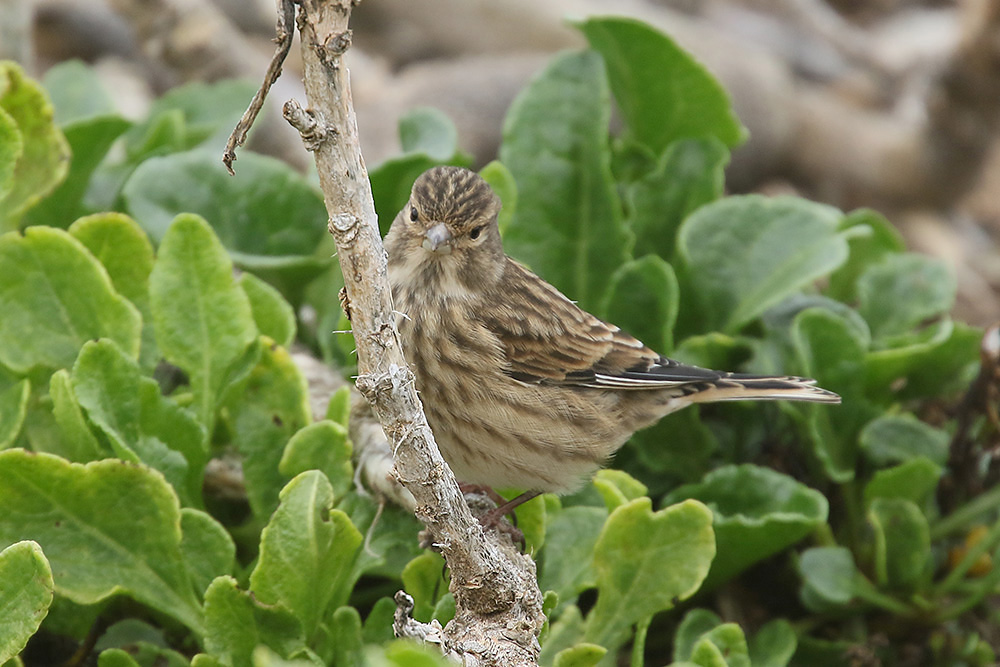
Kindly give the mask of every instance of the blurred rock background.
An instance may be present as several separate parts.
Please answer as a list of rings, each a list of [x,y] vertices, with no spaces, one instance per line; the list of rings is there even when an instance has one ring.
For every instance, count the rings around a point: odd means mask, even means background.
[[[1000,318],[1000,3],[995,0],[549,0],[365,0],[355,12],[354,45],[348,55],[364,153],[370,166],[399,152],[396,121],[412,107],[431,105],[444,111],[457,125],[461,145],[481,165],[496,156],[505,111],[515,95],[554,52],[585,45],[566,19],[611,13],[637,17],[663,30],[689,49],[723,82],[752,138],[734,154],[726,182],[732,192],[792,192],[846,209],[867,206],[879,209],[896,224],[912,248],[947,259],[960,281],[956,316],[981,326]],[[273,49],[275,11],[272,0],[0,0],[0,58],[14,58],[39,77],[56,62],[77,57],[95,66],[125,115],[139,118],[154,98],[171,87],[188,81],[240,77],[259,82]],[[250,145],[304,168],[310,160],[295,135],[272,110]],[[303,101],[296,46],[269,100],[274,108],[292,96]]]

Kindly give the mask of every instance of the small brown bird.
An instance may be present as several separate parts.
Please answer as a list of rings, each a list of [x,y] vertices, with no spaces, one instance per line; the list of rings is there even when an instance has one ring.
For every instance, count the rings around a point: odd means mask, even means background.
[[[433,168],[416,179],[409,201],[395,219],[385,240],[389,261],[389,276],[405,355],[413,369],[427,418],[443,455],[461,482],[492,487],[529,489],[520,502],[543,492],[567,493],[576,489],[638,430],[681,408],[699,402],[778,399],[838,403],[841,398],[804,378],[756,376],[703,369],[666,358],[616,327],[582,310],[562,293],[504,253],[496,220],[502,204],[488,184],[473,171],[448,166]]]

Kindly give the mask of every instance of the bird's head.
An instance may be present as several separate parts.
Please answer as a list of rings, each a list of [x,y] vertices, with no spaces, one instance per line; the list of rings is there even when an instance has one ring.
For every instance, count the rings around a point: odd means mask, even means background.
[[[503,254],[497,219],[501,206],[500,200],[487,183],[475,172],[460,167],[440,166],[424,172],[414,183],[409,200],[394,220],[386,241],[391,264],[423,269],[432,268],[436,274],[443,272],[468,280],[475,273]]]

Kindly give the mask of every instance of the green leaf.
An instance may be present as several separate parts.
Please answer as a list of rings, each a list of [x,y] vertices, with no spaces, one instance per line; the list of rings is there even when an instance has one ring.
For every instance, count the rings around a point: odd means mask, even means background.
[[[639,498],[615,510],[609,517],[595,547],[594,558],[599,594],[595,608],[588,614],[585,640],[604,646],[613,652],[626,639],[628,628],[639,620],[669,608],[696,592],[707,574],[715,551],[715,540],[711,525],[712,517],[710,510],[696,501],[687,501],[653,513],[649,498]]]
[[[207,513],[191,508],[182,508],[181,513],[181,525],[182,533],[181,550],[195,589],[202,595],[217,577],[231,574],[235,563],[236,548],[232,538],[226,528]]]
[[[641,257],[649,252],[665,259],[671,259],[675,253],[678,230],[683,220],[700,207],[718,199],[724,191],[724,170],[730,155],[721,142],[713,139],[681,139],[669,144],[653,168],[628,185],[625,198],[630,208],[625,221],[636,237],[635,254]]]
[[[910,501],[899,498],[875,498],[869,507],[868,518],[875,535],[875,572],[878,583],[882,586],[911,593],[922,583],[928,582],[931,574],[930,565],[931,546],[928,522],[918,507]]]
[[[394,219],[409,199],[413,183],[425,171],[440,164],[440,162],[422,153],[417,153],[396,157],[384,162],[370,172],[370,177],[375,208],[378,215],[380,232],[383,237],[387,234]]]
[[[553,667],[591,667],[598,664],[608,652],[605,647],[589,643],[581,643],[571,648],[564,649],[555,655],[553,663]]]
[[[259,560],[250,578],[250,589],[260,601],[269,604],[280,604],[292,612],[300,621],[310,644],[324,631],[320,626],[331,612],[345,603],[353,585],[353,566],[363,538],[343,511],[331,509],[334,498],[329,482],[319,471],[311,471],[298,475],[281,492],[281,503],[262,533]]]
[[[337,609],[331,617],[331,645],[333,657],[327,664],[340,665],[364,665],[362,630],[361,620],[358,611],[352,607],[345,606]]]
[[[242,268],[283,281],[283,292],[300,291],[308,281],[320,274],[333,260],[315,254],[317,247],[326,234],[327,214],[321,195],[299,174],[277,159],[246,152],[240,154],[238,175],[230,178],[215,151],[198,150],[145,160],[126,182],[122,192],[128,210],[143,226],[155,243],[164,239],[175,216],[188,212],[199,215],[209,222],[222,244],[231,254],[235,263]]]
[[[592,482],[602,497],[609,513],[621,506],[633,500],[646,496],[648,492],[647,487],[624,471],[613,469],[602,469],[597,472]]]
[[[710,469],[713,454],[718,448],[718,442],[711,430],[702,422],[698,409],[691,408],[668,415],[652,426],[633,435],[625,447],[616,457],[616,464],[647,485],[651,490],[650,495],[658,496],[680,483],[697,481]],[[710,367],[727,367],[724,364]]]
[[[553,664],[556,655],[563,650],[573,647],[582,642],[584,622],[579,608],[574,605],[568,605],[551,625],[549,635],[543,644],[538,663],[546,667]]]
[[[748,464],[721,467],[706,475],[702,483],[682,486],[665,499],[668,504],[689,498],[704,502],[714,513],[713,529],[716,537],[717,553],[704,586],[709,587],[724,582],[750,566],[793,545],[826,521],[829,508],[826,498],[820,493],[776,471]]]
[[[51,99],[55,112],[55,122],[64,125],[98,116],[110,114],[115,111],[114,102],[104,87],[100,77],[92,67],[77,59],[57,63],[46,71],[42,82]]]
[[[54,110],[43,89],[37,82],[29,78],[18,64],[11,61],[0,61],[0,109],[15,123],[21,139],[21,153],[14,166],[12,180],[5,194],[0,187],[0,231],[13,229],[24,211],[54,189],[66,176],[70,160],[70,150],[65,137],[53,122]],[[9,160],[10,152],[8,148],[5,160]],[[9,123],[4,123],[9,136]]]
[[[393,599],[389,597],[383,597],[376,601],[364,622],[362,632],[364,644],[385,644],[393,638],[392,626],[396,605]]]
[[[23,154],[24,148],[23,140],[14,118],[0,106],[0,202],[14,185],[14,177],[16,166]]]
[[[631,238],[622,221],[621,205],[612,179],[607,134],[610,111],[608,83],[600,57],[592,52],[561,54],[516,97],[505,120],[500,156],[517,183],[518,208],[506,231],[504,242],[508,253],[523,262],[589,311],[597,308],[607,288],[607,277],[628,259]]]
[[[107,273],[84,246],[63,230],[32,226],[22,234],[10,233],[0,237],[0,293],[0,363],[18,373],[26,373],[36,367],[51,369],[68,368],[76,358],[78,351],[87,340],[105,338],[113,340],[132,357],[139,352],[141,320],[139,311],[114,290]]]
[[[14,443],[21,430],[26,415],[30,393],[30,381],[24,379],[0,392],[0,449],[6,449]]]
[[[116,593],[123,593],[178,620],[197,633],[203,631],[201,610],[181,553],[181,516],[177,498],[162,476],[145,467],[110,459],[80,466],[48,454],[33,454],[17,449],[0,452],[0,485],[4,499],[4,511],[0,516],[0,546],[31,538],[41,546],[51,564],[56,592],[80,604],[94,604]]]
[[[111,341],[101,340],[85,344],[73,369],[72,379],[74,393],[89,419],[109,440],[118,457],[131,461],[140,461],[161,472],[185,505],[201,506],[201,492],[203,472],[208,456],[207,433],[190,413],[162,394],[156,380],[142,376],[137,362],[127,356]]]
[[[906,333],[926,319],[946,313],[953,305],[957,289],[956,280],[944,262],[938,259],[916,254],[901,254],[891,256],[866,270],[858,280],[859,311],[869,324],[876,341]]]
[[[53,414],[61,435],[60,441],[60,450],[51,452],[59,455],[71,461],[81,463],[107,458],[111,453],[98,441],[87,420],[73,388],[70,373],[64,368],[51,375],[49,391],[53,406]]]
[[[255,516],[267,518],[278,504],[278,495],[287,478],[279,469],[286,445],[291,437],[310,422],[311,417],[305,380],[285,348],[270,346],[261,351],[259,362],[246,379],[231,391],[225,403],[227,423],[232,432],[234,444],[243,456],[243,470],[249,501]]]
[[[682,138],[713,137],[731,147],[743,142],[748,134],[732,111],[726,92],[708,71],[670,38],[648,25],[633,19],[615,18],[593,18],[578,24],[592,47],[601,53],[607,65],[612,88],[632,137],[648,146],[658,155],[672,141]]]
[[[674,638],[673,661],[678,662],[689,660],[699,639],[705,634],[723,623],[721,618],[709,609],[695,608],[686,613],[677,628]]]
[[[249,301],[232,277],[232,265],[221,244],[205,221],[194,214],[177,216],[163,240],[158,258],[150,276],[150,298],[157,343],[165,358],[188,374],[194,398],[194,408],[201,422],[210,430],[214,422],[216,407],[223,389],[229,384],[231,371],[241,360],[257,337]]]
[[[682,305],[681,320],[690,331],[719,331],[735,333],[770,307],[841,265],[847,258],[847,240],[837,231],[842,213],[830,207],[791,197],[768,198],[757,195],[729,197],[698,209],[681,226],[678,239],[678,253],[683,262],[682,293],[693,295],[691,306]]]
[[[877,471],[865,487],[864,494],[866,505],[878,498],[895,498],[908,500],[919,505],[925,501],[937,486],[943,472],[943,467],[923,456],[918,456],[891,468]]]
[[[69,228],[69,233],[84,245],[99,260],[106,270],[116,291],[127,298],[140,311],[142,318],[140,365],[150,372],[161,359],[156,344],[149,293],[149,279],[154,263],[154,253],[150,241],[137,223],[126,215],[118,213],[101,213],[77,219]]]
[[[506,230],[514,216],[517,208],[517,187],[513,175],[507,167],[501,162],[494,160],[487,164],[479,171],[479,175],[486,181],[501,200],[502,208],[498,216],[498,224],[501,234],[505,234]]]
[[[558,594],[560,610],[573,603],[582,591],[596,586],[596,574],[593,563],[593,550],[608,515],[604,508],[580,505],[566,508],[553,517],[546,530],[546,541],[540,557],[541,561],[539,584],[540,590],[552,590]]]
[[[31,541],[20,541],[0,551],[0,664],[4,664],[22,651],[31,636],[35,634],[46,615],[53,598],[53,578],[49,563],[38,544]]]
[[[874,398],[893,401],[948,396],[964,390],[975,376],[979,365],[979,350],[982,333],[980,329],[945,319],[930,328],[923,336],[894,348],[869,352],[866,357],[865,372],[866,392]]]
[[[909,413],[899,415],[885,415],[869,423],[860,434],[860,447],[868,459],[877,466],[883,467],[891,464],[906,462],[918,456],[926,457],[936,464],[942,466],[947,462],[949,450],[949,437],[946,432],[922,422]]]
[[[445,562],[441,556],[432,552],[425,552],[410,561],[402,571],[400,576],[405,590],[414,600],[414,607],[413,616],[417,621],[427,622],[431,620],[434,609],[437,603],[444,594],[448,592],[449,587],[445,577]]]
[[[131,654],[122,649],[114,648],[102,651],[98,657],[98,667],[141,667],[140,663],[135,660]]]
[[[792,324],[791,337],[802,364],[802,372],[818,381],[819,385],[841,395],[843,403],[837,406],[806,404],[797,405],[795,411],[805,416],[808,441],[828,478],[836,482],[845,482],[853,478],[858,454],[857,436],[864,424],[878,413],[863,397],[863,383],[865,364],[865,339],[850,319],[823,308],[808,308],[797,315]]]
[[[116,139],[130,127],[130,122],[114,113],[75,121],[62,126],[72,157],[65,180],[46,197],[28,210],[22,221],[22,225],[47,225],[64,228],[85,212],[84,199],[94,173],[108,153]]]
[[[249,301],[252,314],[258,330],[261,334],[267,336],[283,347],[289,347],[295,338],[296,328],[295,314],[293,308],[282,296],[278,290],[250,273],[244,273],[240,277],[238,282],[245,292]]]
[[[132,159],[140,160],[152,154],[161,154],[168,151],[187,150],[201,144],[215,151],[223,146],[230,132],[246,108],[247,100],[252,98],[256,90],[256,84],[246,81],[230,79],[213,83],[193,82],[174,88],[154,101],[147,115],[146,121],[133,127],[126,136],[126,151]],[[240,153],[240,167],[247,153]]]
[[[639,259],[630,261],[623,265],[611,276],[609,288],[599,311],[605,320],[613,323],[662,354],[669,354],[673,347],[672,334],[680,298],[677,279],[670,265],[656,255],[647,255]]]
[[[902,253],[905,249],[905,244],[900,234],[890,222],[878,212],[868,209],[859,209],[848,214],[841,224],[841,229],[851,229],[858,228],[866,231],[862,234],[854,234],[848,239],[849,251],[849,259],[836,271],[832,273],[825,294],[844,303],[854,303],[857,299],[857,280],[867,269],[893,254]]]
[[[434,107],[418,107],[411,110],[400,119],[398,129],[401,146],[404,153],[421,153],[441,163],[451,160],[457,152],[458,140],[457,130],[448,116]]]
[[[803,581],[802,590],[803,600],[809,609],[822,612],[831,607],[843,607],[852,601],[856,591],[856,580],[859,575],[857,571],[850,551],[842,547],[819,547],[806,550],[799,559],[799,568]]]
[[[351,387],[345,384],[331,394],[327,406],[325,414],[325,419],[333,422],[347,429],[349,424],[349,420],[353,398],[351,392]]]
[[[331,483],[335,497],[340,498],[353,486],[353,467],[351,461],[352,448],[345,425],[328,420],[323,420],[304,427],[293,435],[286,446],[278,466],[282,475],[290,478],[308,470],[320,470]]]
[[[290,612],[282,607],[264,604],[252,594],[239,589],[236,580],[228,576],[221,576],[214,580],[205,593],[205,634],[204,647],[208,654],[218,659],[219,663],[228,667],[241,667],[252,664],[251,657],[256,646],[262,644],[275,650],[279,655],[288,656],[306,647],[301,624]]]
[[[728,667],[751,667],[749,651],[745,637],[741,628],[736,623],[724,623],[714,628],[702,636],[695,645],[690,658],[691,662],[707,667],[718,664],[717,656],[722,658],[721,666]]]
[[[798,643],[798,638],[795,630],[787,620],[780,618],[768,622],[754,634],[749,643],[749,657],[753,667],[786,667],[795,653]]]

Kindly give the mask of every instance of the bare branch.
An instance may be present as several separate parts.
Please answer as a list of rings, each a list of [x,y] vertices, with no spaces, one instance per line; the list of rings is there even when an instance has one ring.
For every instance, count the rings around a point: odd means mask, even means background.
[[[352,311],[352,323],[358,350],[358,389],[368,399],[393,447],[397,477],[416,499],[416,515],[427,525],[452,570],[451,589],[456,601],[456,617],[444,631],[443,650],[460,654],[484,665],[536,665],[539,647],[536,638],[544,621],[533,561],[495,534],[486,535],[468,507],[451,472],[433,440],[400,345],[386,273],[386,255],[382,247],[367,171],[361,154],[347,71],[340,58],[352,41],[348,25],[353,0],[302,0],[297,23],[301,37],[308,110],[291,100],[284,107],[284,117],[301,133],[307,149],[313,152],[330,219],[329,230],[334,237]]]

